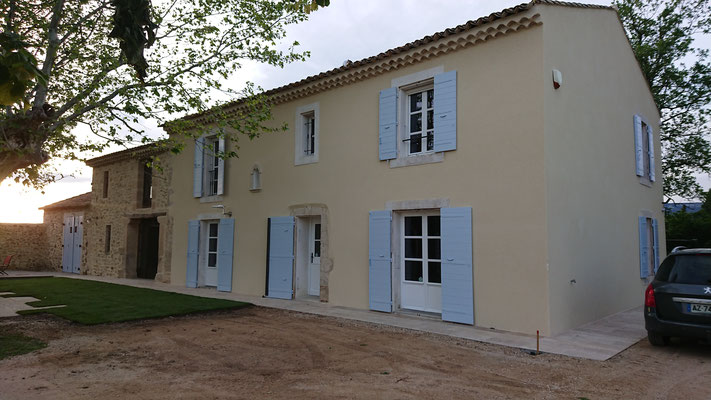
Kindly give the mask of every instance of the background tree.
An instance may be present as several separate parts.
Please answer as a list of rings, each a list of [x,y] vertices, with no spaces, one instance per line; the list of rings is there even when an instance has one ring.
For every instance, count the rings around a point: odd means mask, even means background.
[[[278,48],[278,42],[284,38],[285,26],[305,20],[317,5],[315,0],[153,0],[152,6],[149,0],[0,0],[0,10],[5,19],[0,36],[0,167],[0,181],[9,176],[26,184],[40,185],[53,178],[42,169],[49,158],[79,159],[84,151],[100,151],[111,144],[149,143],[143,124],[148,119],[161,124],[176,116],[215,109],[217,93],[249,99],[242,108],[213,114],[222,129],[218,132],[235,142],[241,132],[251,138],[285,128],[270,126],[271,114],[267,101],[251,85],[238,94],[223,84],[247,59],[279,66],[306,58],[308,53],[295,51],[296,42],[283,51]],[[170,125],[172,133],[197,136],[204,127],[183,123]],[[72,129],[80,125],[88,127],[95,137],[88,140],[78,137]],[[172,150],[179,151],[179,146],[173,143]],[[234,152],[220,156],[233,156]]]
[[[708,61],[708,50],[702,50],[693,46],[695,37],[709,33],[711,29],[711,0],[617,0],[612,3],[618,7],[620,16],[638,60],[651,88],[655,101],[661,112],[662,169],[664,176],[664,192],[666,197],[677,196],[685,198],[697,198],[701,196],[702,190],[693,173],[711,173],[711,146],[709,142],[709,122],[711,95],[711,66]]]
[[[699,211],[691,213],[686,211],[685,209],[675,213],[667,213],[665,218],[667,245],[667,251],[671,251],[676,246],[696,247],[711,248],[711,189],[702,195],[703,203]]]

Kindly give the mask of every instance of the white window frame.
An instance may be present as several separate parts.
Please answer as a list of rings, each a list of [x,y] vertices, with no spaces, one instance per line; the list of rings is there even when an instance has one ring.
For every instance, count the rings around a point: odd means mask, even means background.
[[[309,164],[318,162],[319,158],[320,118],[320,111],[319,102],[306,105],[297,108],[295,114],[294,138],[295,142],[295,154],[294,165],[300,165]],[[313,117],[313,148],[309,149],[307,146],[307,141],[309,138],[309,133],[307,130],[307,121]]]
[[[401,236],[400,245],[402,269],[401,270],[401,281],[414,284],[441,286],[441,217],[440,220],[440,236],[430,236],[428,232],[428,217],[435,216],[440,217],[439,211],[428,211],[430,212],[408,213],[403,213],[401,220]],[[422,266],[422,281],[414,281],[406,280],[406,262],[407,260],[420,261]],[[418,259],[406,257],[405,245],[406,239],[420,239],[422,247],[422,258]],[[406,235],[405,222],[408,217],[413,217],[420,218],[422,230],[421,235],[417,236],[410,236]],[[429,277],[428,262],[440,262],[440,282],[430,282]],[[440,240],[440,259],[430,258],[428,247],[428,243],[429,239],[436,239]]]
[[[405,110],[404,128],[402,132],[403,137],[400,139],[406,144],[405,149],[408,157],[418,156],[427,154],[434,153],[434,126],[430,130],[432,133],[432,150],[427,150],[427,116],[428,112],[427,103],[427,94],[431,89],[434,93],[434,80],[429,80],[404,90],[403,88],[405,105],[404,106]],[[420,132],[421,139],[420,144],[421,151],[415,153],[411,152],[411,142],[414,135],[411,131],[411,114],[412,116],[410,96],[418,94],[422,93],[422,107],[417,113],[422,114],[422,124]],[[434,114],[434,104],[432,104],[431,112]]]
[[[205,137],[205,141],[203,147],[203,190],[204,196],[217,196],[218,194],[220,158],[215,155],[215,150],[219,152],[224,150],[219,149],[219,145],[220,139],[216,136]],[[214,175],[214,180],[211,180],[211,175]],[[213,183],[214,185],[214,191],[213,188]]]
[[[439,74],[444,73],[444,66],[442,65],[436,67],[392,79],[391,83],[391,87],[398,88],[398,121],[405,121],[398,124],[397,141],[397,158],[393,159],[389,161],[389,167],[394,168],[440,162],[444,161],[444,152],[425,151],[420,153],[410,154],[409,138],[409,94],[435,87],[434,86],[434,77]],[[426,117],[423,121],[423,127],[426,127]]]

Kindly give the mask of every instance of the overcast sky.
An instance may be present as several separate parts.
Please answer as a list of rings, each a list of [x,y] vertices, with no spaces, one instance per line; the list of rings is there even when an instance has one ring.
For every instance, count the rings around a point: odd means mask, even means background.
[[[247,62],[228,82],[229,86],[236,89],[243,88],[245,82],[250,81],[265,89],[281,86],[342,65],[345,60],[359,60],[437,32],[521,3],[514,0],[437,0],[332,0],[330,6],[311,14],[309,21],[289,27],[286,42],[299,41],[302,50],[309,50],[312,56],[306,62],[291,64],[282,69]],[[91,169],[80,163],[65,163],[60,167],[64,173],[74,173],[75,177],[66,178],[47,186],[44,194],[4,181],[0,187],[3,198],[0,210],[0,222],[41,222],[42,214],[37,207],[83,193],[91,190]],[[609,4],[609,1],[590,0],[586,3]]]

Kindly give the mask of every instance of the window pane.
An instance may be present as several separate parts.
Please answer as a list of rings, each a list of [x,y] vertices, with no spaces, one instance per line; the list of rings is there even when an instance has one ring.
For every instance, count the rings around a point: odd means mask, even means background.
[[[431,89],[427,91],[427,108],[429,109],[433,108],[434,91],[435,90]]]
[[[428,228],[427,230],[428,236],[440,236],[440,216],[430,216],[426,217],[428,218],[427,222]]]
[[[411,216],[409,217],[405,217],[405,236],[422,236],[422,217],[416,216]]]
[[[315,224],[315,230],[314,235],[316,240],[320,240],[321,236],[321,224]]]
[[[428,262],[428,282],[433,283],[441,283],[441,263],[439,262]]]
[[[441,257],[441,243],[440,239],[428,239],[428,259],[439,260]]]
[[[321,242],[319,241],[315,241],[314,246],[314,257],[320,257],[320,252]]]
[[[422,151],[421,140],[422,138],[420,134],[418,134],[410,136],[410,152],[411,154],[418,153]]]
[[[422,258],[422,239],[405,239],[405,258]]]
[[[434,136],[433,131],[429,131],[428,133],[427,131],[427,144],[426,142],[427,150],[429,151],[433,150],[434,146]]]
[[[209,236],[212,237],[217,237],[218,231],[218,224],[216,223],[210,223],[209,226]]]
[[[422,93],[418,93],[409,96],[410,98],[410,112],[413,112],[421,110],[422,106]]]
[[[411,133],[415,132],[419,132],[422,131],[422,115],[421,113],[417,113],[415,114],[411,114],[410,117],[410,131]]]
[[[209,254],[208,255],[208,267],[215,267],[216,265],[217,254],[213,253]]]
[[[433,110],[429,110],[427,113],[427,130],[431,130],[434,129],[433,122],[434,119],[433,114]]]
[[[405,280],[410,281],[423,282],[422,265],[422,261],[405,261]]]
[[[209,241],[209,249],[208,251],[212,252],[216,252],[217,250],[217,238],[210,238]]]

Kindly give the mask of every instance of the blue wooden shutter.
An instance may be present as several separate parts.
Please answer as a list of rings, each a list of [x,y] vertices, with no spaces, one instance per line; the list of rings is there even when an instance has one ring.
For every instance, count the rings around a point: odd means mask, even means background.
[[[640,216],[638,219],[639,241],[640,269],[640,278],[644,279],[648,276],[648,272],[649,248],[647,230],[647,225],[646,217]]]
[[[457,92],[456,88],[457,84],[457,71],[450,71],[445,73],[439,74],[434,77],[434,150],[437,152],[456,150],[457,134],[456,118],[457,120],[456,104]]]
[[[188,243],[187,254],[186,277],[186,287],[196,288],[198,283],[198,270],[199,240],[200,220],[190,220],[188,223]]]
[[[371,310],[387,312],[392,312],[392,294],[391,271],[391,211],[371,211],[369,215],[369,306]]]
[[[217,191],[216,195],[220,195],[224,194],[224,187],[225,165],[225,160],[222,156],[218,160],[218,172]],[[218,140],[218,144],[219,152],[226,154],[225,141],[224,137],[220,137]]]
[[[205,140],[204,136],[195,140],[194,157],[194,167],[193,176],[194,180],[193,185],[193,197],[202,197],[203,193],[203,152]]]
[[[442,208],[441,212],[441,244],[442,320],[474,325],[473,300],[472,230],[472,208]]]
[[[655,182],[655,168],[654,147],[654,143],[653,132],[651,126],[647,124],[647,130],[646,135],[648,142],[649,167],[650,171],[649,176],[650,181]]]
[[[218,280],[217,290],[220,291],[230,292],[232,287],[233,263],[234,235],[234,219],[230,218],[224,218],[219,220],[218,229],[218,249],[217,258]]]
[[[62,272],[72,272],[73,259],[74,237],[73,232],[74,220],[74,216],[64,215],[63,232],[63,244],[62,267]]]
[[[643,142],[642,121],[640,115],[634,115],[633,122],[634,120],[634,130],[635,148],[636,176],[643,176],[644,174]]]
[[[294,217],[290,216],[284,217],[273,217],[268,219],[270,224],[268,268],[268,297],[287,299],[292,299],[293,295],[293,274],[294,252]]]
[[[380,160],[387,160],[397,158],[397,88],[390,88],[381,91],[379,98],[379,156]]]
[[[77,274],[80,272],[81,257],[82,253],[83,233],[83,216],[75,216],[74,223],[73,247],[72,266],[71,272]]]
[[[654,272],[656,273],[659,267],[659,257],[660,259],[659,250],[659,246],[658,227],[658,223],[656,219],[654,219],[653,222],[653,236],[654,244],[653,242],[654,268]]]

